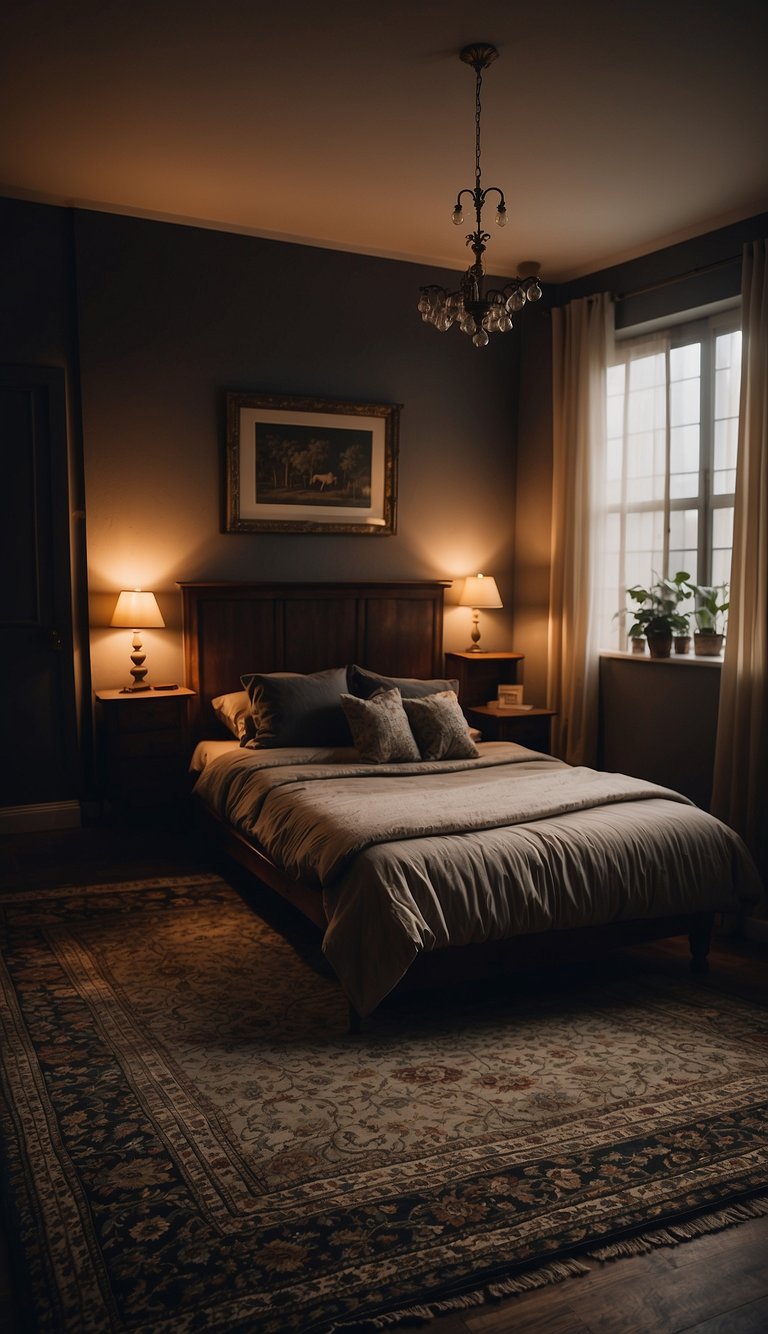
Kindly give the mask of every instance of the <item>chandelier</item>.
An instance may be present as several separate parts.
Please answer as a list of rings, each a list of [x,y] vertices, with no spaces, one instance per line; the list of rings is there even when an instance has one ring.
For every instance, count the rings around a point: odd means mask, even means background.
[[[496,48],[488,44],[476,43],[461,49],[460,59],[474,68],[476,75],[475,119],[475,187],[462,189],[458,195],[451,219],[456,226],[464,225],[463,197],[470,196],[476,228],[466,236],[466,243],[473,252],[474,260],[462,276],[458,290],[450,292],[438,285],[421,286],[418,307],[424,321],[432,324],[440,331],[445,332],[455,323],[479,347],[488,345],[490,333],[510,331],[512,327],[511,315],[543,295],[537,277],[538,265],[521,265],[519,276],[501,288],[486,289],[483,256],[490,233],[483,231],[482,212],[488,195],[498,196],[495,220],[498,226],[505,226],[507,219],[504,193],[497,187],[481,188],[481,92],[483,71],[499,56]]]

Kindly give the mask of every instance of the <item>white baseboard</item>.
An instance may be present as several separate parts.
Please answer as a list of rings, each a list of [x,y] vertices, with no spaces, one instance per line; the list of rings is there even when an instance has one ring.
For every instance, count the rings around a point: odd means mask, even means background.
[[[34,804],[11,807],[0,807],[0,835],[80,827],[81,823],[81,808],[79,800]]]
[[[762,918],[749,917],[744,919],[743,924],[743,934],[746,938],[756,940],[763,942],[768,942],[768,919]]]

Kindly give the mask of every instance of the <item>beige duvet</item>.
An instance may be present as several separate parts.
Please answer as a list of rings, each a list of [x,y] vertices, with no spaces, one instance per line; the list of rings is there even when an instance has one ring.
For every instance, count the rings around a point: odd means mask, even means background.
[[[207,761],[194,790],[212,810],[262,847],[292,879],[319,885],[329,923],[322,947],[354,1006],[365,1015],[393,988],[421,951],[542,931],[698,911],[733,911],[760,896],[759,880],[747,852],[734,832],[675,793],[631,777],[572,767],[510,743],[484,743],[476,760],[377,765],[361,763],[353,750],[230,750]]]

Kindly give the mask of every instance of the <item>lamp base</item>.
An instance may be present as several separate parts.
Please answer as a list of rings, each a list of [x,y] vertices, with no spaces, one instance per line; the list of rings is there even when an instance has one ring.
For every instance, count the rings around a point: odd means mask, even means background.
[[[472,644],[464,651],[473,653],[482,654],[490,651],[476,644]]]

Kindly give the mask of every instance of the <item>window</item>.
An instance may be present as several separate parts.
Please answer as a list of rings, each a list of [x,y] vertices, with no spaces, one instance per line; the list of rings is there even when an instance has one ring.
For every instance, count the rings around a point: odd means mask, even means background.
[[[596,614],[601,648],[626,649],[626,617],[615,615],[626,603],[625,590],[636,583],[646,586],[657,575],[671,575],[685,569],[697,584],[722,584],[730,578],[740,381],[741,341],[738,310],[727,315],[673,328],[663,333],[618,343],[616,362],[608,368],[606,384],[606,454],[601,508],[604,520],[603,547],[599,562]]]

